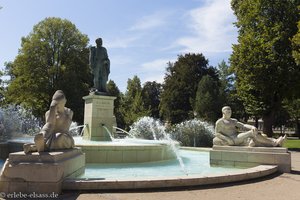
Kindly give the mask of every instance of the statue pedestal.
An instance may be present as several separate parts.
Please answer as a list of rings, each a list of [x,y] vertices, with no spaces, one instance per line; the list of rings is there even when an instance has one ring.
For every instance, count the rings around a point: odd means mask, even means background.
[[[112,141],[111,137],[108,132],[113,133],[113,126],[116,126],[116,119],[114,115],[114,101],[116,97],[100,95],[89,95],[82,98],[85,100],[84,123],[86,126],[84,130],[83,139],[97,141]]]
[[[210,153],[210,164],[218,166],[238,166],[253,167],[259,165],[263,165],[267,164],[272,165],[277,165],[280,172],[291,172],[291,156],[290,152],[288,152],[287,148],[277,147],[257,147],[235,146],[220,146],[214,145]]]
[[[0,191],[9,194],[16,192],[19,192],[23,194],[30,194],[34,193],[39,194],[48,194],[53,193],[57,194],[61,193],[62,185],[63,180],[68,177],[75,177],[83,173],[85,169],[85,156],[80,149],[72,149],[49,152],[35,152],[30,154],[26,154],[23,152],[10,153],[2,169],[0,179]]]

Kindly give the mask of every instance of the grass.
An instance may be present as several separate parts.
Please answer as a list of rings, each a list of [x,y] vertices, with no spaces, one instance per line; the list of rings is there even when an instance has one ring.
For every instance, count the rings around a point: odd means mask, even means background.
[[[300,150],[300,139],[288,139],[284,142],[283,147],[285,147],[289,149],[293,149],[293,150],[295,149]]]

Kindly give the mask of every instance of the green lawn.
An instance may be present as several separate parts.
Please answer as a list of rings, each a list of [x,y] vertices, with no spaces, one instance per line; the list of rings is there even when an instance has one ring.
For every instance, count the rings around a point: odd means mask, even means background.
[[[299,149],[300,151],[300,139],[288,139],[285,141],[283,146],[290,149]]]

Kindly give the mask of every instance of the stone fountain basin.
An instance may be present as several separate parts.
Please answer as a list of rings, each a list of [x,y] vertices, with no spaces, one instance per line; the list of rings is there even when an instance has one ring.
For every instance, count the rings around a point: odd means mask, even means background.
[[[144,189],[184,187],[196,186],[229,183],[254,179],[266,176],[277,172],[277,165],[260,165],[252,168],[245,169],[239,172],[234,172],[221,175],[212,174],[204,176],[200,175],[184,176],[164,177],[142,178],[126,179],[122,180],[114,179],[116,180],[96,179],[72,179],[72,178],[64,180],[62,187],[63,190],[110,190],[133,189]]]
[[[87,166],[85,174],[79,177],[65,179],[63,183],[63,190],[105,190],[138,189],[163,188],[184,187],[217,184],[242,181],[254,179],[270,175],[278,171],[277,165],[252,165],[246,168],[227,168],[211,167],[209,164],[209,157],[204,152],[211,150],[206,148],[180,148],[186,150],[186,154],[182,154],[182,156],[186,157],[185,162],[187,168],[188,174],[184,174],[177,162],[178,172],[174,173],[175,166],[166,172],[164,168],[160,166],[153,170],[154,174],[149,173],[147,167],[138,169],[131,164],[132,168],[127,175],[122,174],[126,172],[126,164],[116,169],[112,169],[112,165],[106,165],[111,171],[110,174],[100,167],[100,169],[89,172],[89,167]],[[141,175],[139,171],[143,171],[142,170],[146,172]],[[149,163],[144,165],[147,166],[151,167]],[[187,158],[187,154],[192,157]],[[160,164],[156,163],[155,166]],[[176,165],[175,161],[173,164]],[[105,164],[101,166],[106,166]]]
[[[75,143],[77,147],[80,147],[85,154],[87,163],[135,163],[154,162],[175,159],[176,155],[172,149],[169,141],[165,140],[154,140],[132,139],[116,139],[111,142],[92,141],[84,140],[81,138],[75,138]],[[175,146],[179,146],[179,142],[175,142]]]
[[[65,179],[62,184],[62,190],[109,190],[132,189],[155,188],[184,187],[205,185],[225,183],[233,182],[242,181],[253,179],[265,176],[272,174],[278,171],[278,167],[275,165],[260,165],[236,171],[228,171],[224,173],[220,174],[211,173],[205,174],[174,175],[172,176],[133,177],[121,178],[81,178],[74,178],[70,177]],[[185,149],[197,151],[204,151],[203,149],[193,148],[183,148]],[[207,151],[208,149],[204,150]]]
[[[137,163],[152,162],[170,160],[175,159],[176,155],[172,149],[171,145],[179,147],[179,143],[174,141],[170,145],[170,141],[166,140],[156,140],[134,139],[129,138],[125,139],[115,139],[112,141],[95,141],[85,140],[80,137],[74,137],[76,147],[80,147],[85,154],[86,158],[86,163]],[[33,143],[33,137],[24,137],[22,138],[16,138],[9,141],[9,147],[10,152],[14,152],[21,151],[24,143]],[[6,147],[3,151],[9,149]],[[3,156],[4,159],[7,156]]]

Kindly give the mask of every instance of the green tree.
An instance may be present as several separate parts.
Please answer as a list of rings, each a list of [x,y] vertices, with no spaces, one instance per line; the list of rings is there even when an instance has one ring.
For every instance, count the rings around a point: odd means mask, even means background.
[[[296,129],[295,131],[296,135],[300,138],[300,98],[296,99],[285,99],[284,102],[284,107],[288,113],[295,124]]]
[[[292,39],[293,51],[292,53],[295,60],[298,65],[300,65],[300,21],[298,21],[297,26],[298,30],[296,34],[294,35]],[[299,7],[300,9],[300,6]]]
[[[284,107],[287,111],[294,122],[295,122],[296,126],[296,131],[295,131],[299,138],[300,138],[300,90],[298,90],[298,93],[296,90],[295,95],[293,98],[285,99],[284,103]],[[293,37],[292,39],[293,51],[292,53],[296,63],[298,66],[299,69],[300,65],[300,19],[297,24],[298,31],[297,32]],[[298,84],[297,88],[300,88],[299,81]],[[300,6],[298,6],[298,11],[300,8]]]
[[[227,94],[232,90],[234,86],[233,87],[234,81],[234,77],[232,71],[231,72],[230,67],[223,59],[218,65],[217,70],[220,82],[221,82],[221,87],[222,91],[223,91]]]
[[[199,82],[197,91],[196,96],[195,106],[195,110],[197,114],[197,117],[206,121],[214,123],[219,117],[218,113],[220,112],[221,108],[224,103],[224,99],[220,91],[221,87],[219,81],[215,80],[208,75],[205,75]]]
[[[123,116],[121,112],[121,106],[122,98],[123,94],[122,94],[117,86],[113,80],[109,80],[107,84],[107,91],[109,95],[116,97],[115,101],[114,102],[114,114],[116,118],[117,124],[117,126],[121,128],[125,128],[125,124]]]
[[[292,47],[293,49],[292,54],[299,69],[300,65],[300,19],[297,24],[297,33],[293,36],[292,41]],[[300,91],[299,89],[297,93],[297,90],[295,94],[295,98],[296,100],[299,96],[300,98]],[[299,84],[295,87],[300,88],[300,84],[299,81],[294,84]],[[300,10],[300,6],[298,6],[298,10]],[[300,2],[299,3],[300,5]]]
[[[141,117],[149,115],[150,111],[146,109],[145,108],[142,97],[142,90],[141,83],[140,79],[136,76],[134,76],[133,79],[128,79],[127,84],[127,89],[123,98],[122,103],[121,114],[123,115],[125,123],[125,129],[129,129],[130,125],[131,125]]]
[[[52,17],[45,19],[34,26],[32,32],[27,36],[22,38],[21,47],[17,56],[13,62],[8,66],[10,75],[12,75],[12,80],[8,88],[6,95],[7,100],[17,104],[21,104],[26,108],[30,108],[35,116],[42,118],[49,105],[53,93],[58,89],[63,90],[68,100],[67,104],[74,112],[74,120],[81,123],[83,120],[83,102],[82,97],[88,94],[92,78],[88,63],[88,57],[89,51],[87,47],[88,41],[88,37],[80,32],[70,21]]]
[[[235,77],[236,77],[229,66],[224,60],[219,63],[217,68],[218,70],[219,79],[221,84],[220,93],[220,97],[224,99],[223,105],[228,105],[232,107],[235,111],[234,113],[234,117],[240,120],[247,121],[248,116],[246,112],[242,102],[237,94]],[[218,116],[221,117],[222,115],[221,110],[218,111]]]
[[[3,77],[5,73],[5,72],[0,70],[0,104],[2,107],[5,103],[5,97],[4,99],[5,92],[6,86],[5,88],[5,83],[6,83],[3,79]]]
[[[231,4],[237,19],[236,25],[239,30],[238,44],[233,45],[233,52],[230,59],[232,69],[236,76],[236,82],[237,92],[244,104],[246,111],[253,116],[261,115],[264,122],[263,132],[270,136],[273,134],[272,128],[275,118],[276,113],[280,110],[283,99],[292,95],[298,89],[295,83],[299,82],[299,77],[300,69],[295,63],[292,55],[291,38],[297,31],[296,23],[298,20],[298,14],[297,7],[299,4],[299,0],[288,0],[284,1],[278,0],[256,0],[252,1],[244,0],[232,0]]]
[[[201,54],[187,54],[178,56],[178,60],[174,63],[168,63],[167,71],[165,75],[162,94],[161,95],[160,113],[163,119],[167,120],[173,123],[178,123],[190,118],[193,118],[193,110],[197,88],[199,82],[203,76],[208,74],[212,77],[217,78],[217,75],[215,69],[211,67],[208,67],[208,60]]]
[[[150,110],[150,116],[157,119],[159,118],[159,112],[160,96],[162,88],[162,86],[161,84],[154,81],[152,82],[149,81],[149,82],[144,83],[142,90],[142,96],[145,108]]]

